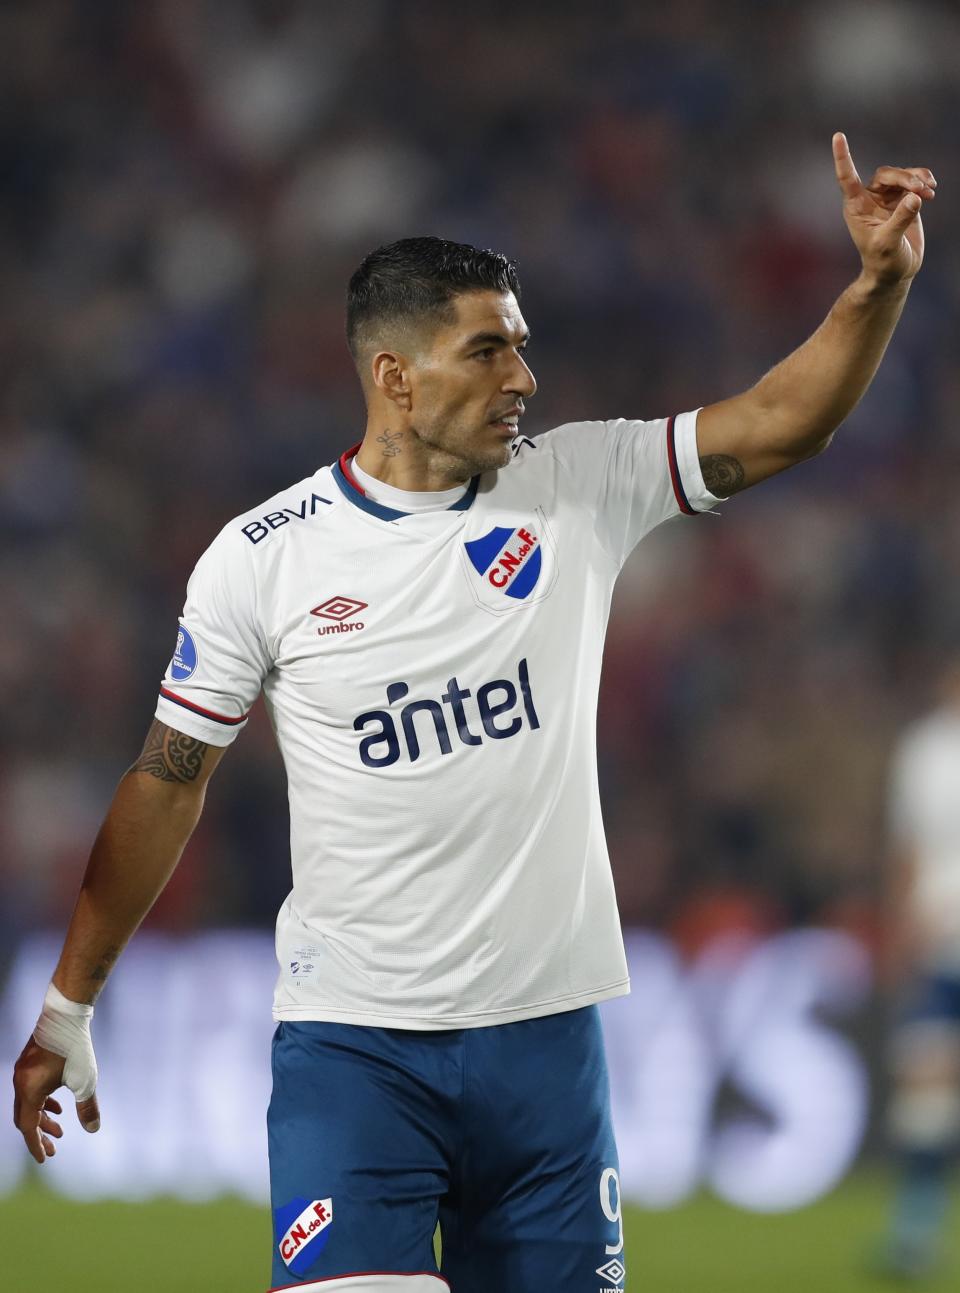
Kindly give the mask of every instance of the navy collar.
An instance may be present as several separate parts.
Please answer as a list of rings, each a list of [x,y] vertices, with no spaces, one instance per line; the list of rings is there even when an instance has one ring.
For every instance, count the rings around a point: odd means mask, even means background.
[[[363,510],[381,519],[389,521],[399,520],[411,514],[378,503],[369,497],[354,475],[351,464],[360,447],[361,441],[346,451],[332,467],[332,474],[341,491],[349,501]],[[478,489],[480,477],[476,475],[471,480],[464,495],[446,510],[451,511],[466,511],[472,505]]]

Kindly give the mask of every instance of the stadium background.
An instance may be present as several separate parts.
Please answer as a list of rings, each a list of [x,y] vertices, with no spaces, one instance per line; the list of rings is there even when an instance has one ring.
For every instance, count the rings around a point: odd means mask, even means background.
[[[862,970],[877,963],[886,761],[899,729],[931,703],[932,681],[960,643],[960,516],[954,503],[960,262],[955,189],[960,101],[960,10],[945,0],[833,0],[829,3],[486,3],[100,1],[88,5],[36,0],[0,10],[0,528],[0,1057],[8,1070],[43,993],[42,931],[62,931],[92,838],[118,777],[142,744],[191,565],[225,520],[337,455],[362,431],[362,404],[341,335],[345,279],[370,246],[418,231],[495,246],[518,259],[539,387],[525,431],[586,417],[661,416],[739,391],[810,332],[857,268],[831,176],[830,133],[845,129],[862,173],[885,161],[932,166],[942,189],[927,218],[928,258],[877,382],[826,456],[724,507],[723,518],[664,526],[631,561],[620,584],[606,655],[599,737],[605,817],[624,921],[676,978],[802,938],[813,977],[844,982],[828,1033],[863,1065],[870,1122],[856,1138],[862,1166],[822,1200],[799,1211],[762,1217],[688,1190],[674,1211],[631,1211],[627,1250],[635,1280],[666,1290],[775,1278],[784,1287],[872,1288],[858,1267],[884,1213],[878,1125],[883,1027],[896,986]],[[79,1204],[42,1192],[8,1125],[0,1134],[4,1288],[55,1287],[57,1255],[37,1237],[55,1220],[73,1288],[120,1289],[143,1262],[163,1289],[262,1288],[265,1221],[253,1204],[132,1203],[150,1190],[117,1190],[124,1203]],[[261,711],[219,772],[189,853],[147,924],[172,963],[211,931],[266,930],[287,887],[286,792]],[[727,1060],[715,1065],[711,1123],[746,1112],[772,1133],[779,1115]],[[138,1114],[162,1141],[179,1115],[148,1098]],[[55,1185],[79,1139],[70,1113],[61,1159],[41,1174]],[[124,962],[103,1001],[122,992]],[[115,1152],[137,1161],[135,1138]]]

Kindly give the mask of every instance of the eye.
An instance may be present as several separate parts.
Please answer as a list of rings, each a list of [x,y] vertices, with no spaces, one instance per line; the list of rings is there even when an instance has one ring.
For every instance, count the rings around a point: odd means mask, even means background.
[[[474,353],[472,357],[483,361],[490,360],[496,352],[495,347],[487,347]]]

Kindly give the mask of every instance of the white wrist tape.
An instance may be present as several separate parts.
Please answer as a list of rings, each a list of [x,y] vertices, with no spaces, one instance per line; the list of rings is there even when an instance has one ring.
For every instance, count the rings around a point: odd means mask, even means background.
[[[93,1006],[70,1001],[51,983],[47,990],[42,1011],[34,1031],[34,1039],[41,1047],[65,1058],[63,1082],[74,1094],[78,1102],[86,1100],[94,1093],[97,1083],[98,1071],[91,1038],[90,1025],[94,1010]]]

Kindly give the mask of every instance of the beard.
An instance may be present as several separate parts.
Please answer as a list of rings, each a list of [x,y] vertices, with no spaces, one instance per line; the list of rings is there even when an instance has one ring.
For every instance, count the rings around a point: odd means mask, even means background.
[[[511,441],[498,436],[488,445],[476,444],[476,437],[467,432],[434,431],[411,426],[410,431],[426,449],[431,470],[438,475],[448,477],[451,484],[466,483],[474,476],[506,466],[511,460]]]

